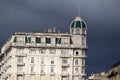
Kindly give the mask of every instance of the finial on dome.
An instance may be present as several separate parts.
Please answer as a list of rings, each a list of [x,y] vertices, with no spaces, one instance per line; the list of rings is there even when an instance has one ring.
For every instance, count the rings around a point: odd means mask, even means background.
[[[82,21],[81,17],[80,16],[76,16],[78,17],[75,17],[75,21]]]

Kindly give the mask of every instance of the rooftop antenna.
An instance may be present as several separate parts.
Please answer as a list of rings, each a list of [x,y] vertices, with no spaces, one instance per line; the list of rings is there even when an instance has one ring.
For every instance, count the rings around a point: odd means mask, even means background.
[[[77,8],[77,16],[80,16],[80,7],[79,0],[76,0]]]

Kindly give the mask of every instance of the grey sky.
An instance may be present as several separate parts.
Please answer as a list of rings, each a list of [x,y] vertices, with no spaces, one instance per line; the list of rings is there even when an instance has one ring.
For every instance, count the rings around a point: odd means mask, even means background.
[[[80,16],[84,19],[88,26],[88,45],[89,49],[87,55],[88,55],[87,64],[87,73],[97,72],[107,70],[113,63],[118,62],[116,61],[120,59],[120,48],[119,50],[120,40],[120,0],[0,0],[0,46],[2,46],[5,42],[11,35],[12,33],[17,32],[25,32],[23,31],[30,32],[40,32],[47,28],[48,27],[56,27],[57,30],[61,30],[61,32],[68,32],[70,23],[77,15],[77,6],[79,6],[80,10]]]

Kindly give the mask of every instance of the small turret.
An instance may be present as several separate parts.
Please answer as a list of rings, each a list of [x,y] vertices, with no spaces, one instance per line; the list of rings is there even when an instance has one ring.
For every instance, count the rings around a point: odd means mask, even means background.
[[[86,30],[87,28],[86,23],[79,17],[77,17],[71,22],[70,27],[70,33],[73,34],[86,34]]]

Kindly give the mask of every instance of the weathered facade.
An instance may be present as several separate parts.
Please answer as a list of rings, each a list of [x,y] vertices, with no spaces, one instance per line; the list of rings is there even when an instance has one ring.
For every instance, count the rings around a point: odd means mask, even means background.
[[[70,33],[56,33],[56,32],[49,29],[48,32],[40,33],[36,33],[18,32],[14,33],[11,37],[5,44],[2,48],[1,50],[0,59],[0,80],[85,80],[86,75],[85,70],[85,59],[87,58],[86,54],[87,48],[86,40],[87,32],[87,27],[85,23],[80,17],[76,17],[72,22],[70,25]]]
[[[120,80],[120,61],[119,61],[112,66],[111,67],[108,73],[110,74],[108,76],[109,80]]]

